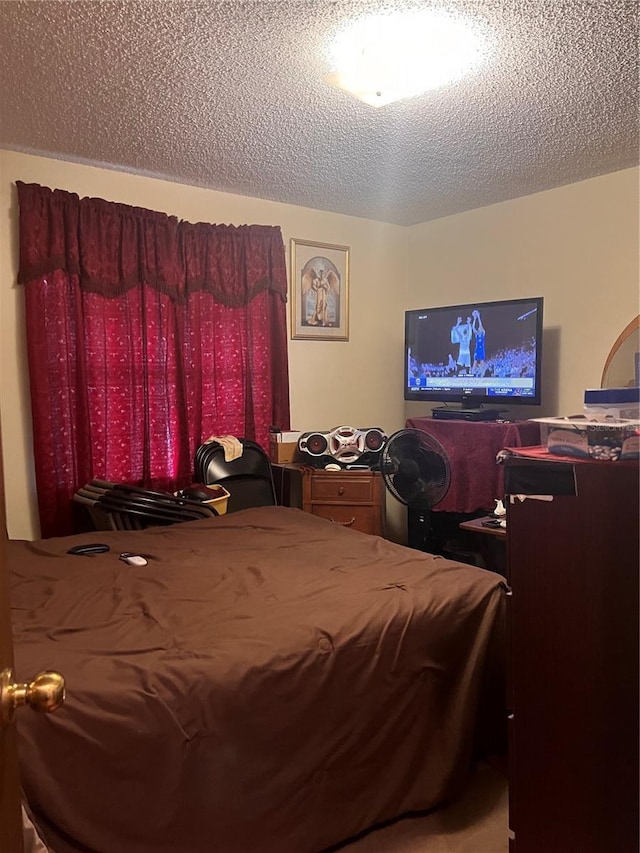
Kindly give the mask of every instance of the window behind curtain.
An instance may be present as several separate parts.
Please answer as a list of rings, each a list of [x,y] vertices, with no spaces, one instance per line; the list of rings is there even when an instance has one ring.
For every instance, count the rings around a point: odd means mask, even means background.
[[[190,482],[195,448],[211,435],[230,434],[251,438],[267,448],[269,425],[276,423],[288,429],[289,421],[284,244],[279,227],[191,225],[159,213],[19,183],[20,215],[20,280],[25,286],[28,348],[34,439],[34,453],[42,536],[63,535],[73,530],[72,494],[92,477],[173,490]]]

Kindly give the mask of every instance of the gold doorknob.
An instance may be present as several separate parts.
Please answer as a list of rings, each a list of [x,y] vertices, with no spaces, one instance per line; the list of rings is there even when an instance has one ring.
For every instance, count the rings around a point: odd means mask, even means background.
[[[4,725],[10,723],[17,708],[26,705],[37,711],[45,713],[53,712],[63,704],[65,697],[65,681],[62,675],[54,671],[45,671],[38,674],[34,680],[29,683],[15,683],[12,669],[5,669],[0,674],[0,722]]]

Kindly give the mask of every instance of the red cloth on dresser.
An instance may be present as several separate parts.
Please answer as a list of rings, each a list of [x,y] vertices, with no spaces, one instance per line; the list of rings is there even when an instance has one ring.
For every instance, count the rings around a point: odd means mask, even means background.
[[[406,428],[420,429],[431,435],[440,442],[448,456],[451,464],[451,483],[448,493],[440,503],[433,507],[434,511],[467,513],[494,509],[494,500],[504,497],[503,471],[496,461],[496,454],[504,448],[538,445],[540,441],[539,424],[531,421],[504,423],[455,420],[436,420],[426,417],[407,419]]]

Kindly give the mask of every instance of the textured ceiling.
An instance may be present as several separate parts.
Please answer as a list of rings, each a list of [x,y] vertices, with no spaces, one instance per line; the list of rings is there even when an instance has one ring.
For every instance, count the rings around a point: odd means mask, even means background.
[[[0,146],[169,178],[178,182],[401,224],[416,223],[624,168],[638,162],[638,0],[450,0],[446,2],[291,0],[254,2],[18,2],[0,2]],[[411,9],[443,6],[482,20],[493,33],[493,55],[481,72],[446,88],[376,110],[322,82],[329,70],[324,46],[344,20],[375,10]]]

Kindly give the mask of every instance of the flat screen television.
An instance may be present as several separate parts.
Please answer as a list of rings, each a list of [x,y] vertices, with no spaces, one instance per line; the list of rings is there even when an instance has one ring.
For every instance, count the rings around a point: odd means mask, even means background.
[[[451,410],[451,417],[462,411],[481,420],[497,418],[506,406],[525,404],[538,406],[541,401],[541,386],[543,297],[535,297],[410,310],[405,312],[404,400],[440,402],[445,407],[433,411],[434,416],[443,416],[449,404],[462,404]]]

